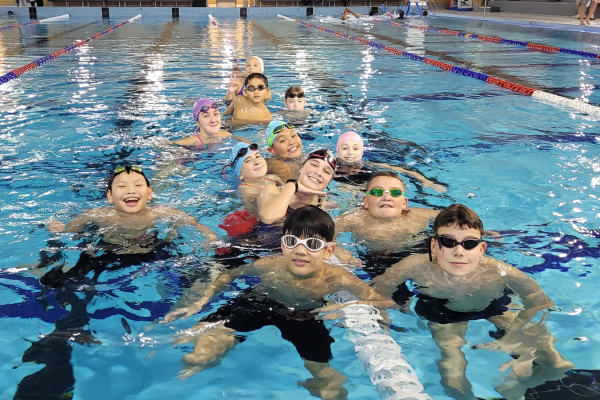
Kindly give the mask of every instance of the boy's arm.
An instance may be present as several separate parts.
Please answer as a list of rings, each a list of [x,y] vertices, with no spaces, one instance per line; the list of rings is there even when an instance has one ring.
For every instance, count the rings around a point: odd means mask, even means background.
[[[49,223],[46,227],[50,232],[57,233],[65,232],[70,233],[78,233],[82,232],[87,224],[93,222],[93,217],[90,211],[87,211],[83,213],[76,216],[66,225],[62,222],[58,220],[54,220]]]
[[[244,272],[246,266],[242,266],[222,273],[206,288],[202,297],[189,306],[174,310],[165,315],[164,323],[171,322],[180,318],[185,319],[199,312],[202,308],[205,305],[218,293],[227,289],[228,285]]]
[[[359,299],[355,304],[362,304],[371,305],[375,307],[383,309],[390,308],[397,308],[397,304],[389,297],[381,295],[375,288],[370,286],[366,283],[351,273],[340,269],[338,280],[343,289],[347,290]]]
[[[204,225],[199,223],[194,217],[182,211],[172,209],[168,209],[169,212],[177,215],[179,220],[184,224],[181,225],[190,225],[192,226],[204,234],[205,238],[205,242],[208,243],[216,241],[218,238],[217,236],[211,229]]]
[[[447,191],[444,187],[431,181],[423,176],[422,174],[415,172],[399,167],[395,166],[391,166],[387,164],[379,163],[365,162],[366,165],[372,167],[385,169],[389,169],[403,174],[411,176],[418,180],[424,187],[428,187],[438,192],[442,193]]]
[[[371,285],[382,295],[388,297],[392,295],[396,290],[398,286],[406,281],[410,278],[415,267],[419,266],[424,267],[423,263],[421,263],[413,256],[409,256],[388,268],[385,273],[373,279]]]
[[[517,329],[523,326],[533,319],[539,311],[552,307],[554,304],[550,298],[545,293],[535,280],[516,268],[496,260],[501,273],[505,272],[508,279],[507,284],[519,297],[524,306],[524,310],[520,311],[518,315],[513,322],[511,329]]]
[[[235,109],[235,105],[237,97],[237,95],[231,102],[227,109],[223,112],[222,116],[233,115]]]

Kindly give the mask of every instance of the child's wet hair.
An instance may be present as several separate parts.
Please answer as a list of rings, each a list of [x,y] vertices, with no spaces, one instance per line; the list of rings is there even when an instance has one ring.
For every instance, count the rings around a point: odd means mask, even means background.
[[[255,79],[259,79],[263,80],[264,84],[268,87],[268,80],[266,76],[260,73],[253,73],[246,77],[244,84],[246,88],[247,87],[250,80]]]
[[[365,190],[369,190],[370,188],[370,184],[375,178],[380,177],[390,177],[396,179],[401,182],[401,187],[403,191],[407,191],[404,183],[402,179],[395,172],[389,171],[378,171],[371,175],[367,181],[366,184]]]
[[[125,172],[129,174],[132,172],[139,174],[144,177],[146,183],[148,187],[151,187],[150,182],[142,170],[142,172],[136,171],[131,168],[131,166],[125,166],[124,170],[117,173],[114,172],[114,171],[110,174],[107,186],[107,191],[112,191],[112,185],[115,178],[117,176]]]
[[[434,222],[433,229],[437,235],[438,228],[456,226],[460,229],[477,229],[483,237],[484,232],[483,224],[476,212],[461,204],[453,204],[441,211],[436,218]]]
[[[295,210],[286,217],[283,227],[283,235],[293,235],[299,238],[315,237],[330,242],[333,240],[335,232],[335,225],[328,213],[313,205],[308,205]]]
[[[304,93],[303,89],[301,87],[297,86],[291,86],[286,90],[284,98],[287,99],[292,94],[296,95],[299,94]]]

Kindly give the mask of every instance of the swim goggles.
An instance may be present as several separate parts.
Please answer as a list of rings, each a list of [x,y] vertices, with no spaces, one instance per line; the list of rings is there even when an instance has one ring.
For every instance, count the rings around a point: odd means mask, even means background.
[[[334,172],[337,168],[338,163],[334,153],[327,149],[318,149],[314,150],[308,154],[305,160],[301,163],[300,168],[302,168],[305,164],[305,163],[311,159],[321,159],[325,161],[333,168]]]
[[[236,156],[231,163],[230,166],[233,169],[235,169],[235,166],[241,157],[245,156],[248,152],[249,151],[257,151],[259,146],[255,143],[253,143],[246,147],[242,147],[238,152]]]
[[[262,91],[268,88],[266,85],[262,85],[262,84],[256,87],[252,85],[247,86],[246,89],[246,90],[250,92],[254,92],[256,90]]]
[[[461,242],[459,242],[453,238],[445,236],[434,235],[434,237],[439,244],[444,247],[449,248],[453,248],[457,246],[457,245],[461,245],[465,250],[471,250],[477,247],[481,242],[482,244],[482,239],[466,239]]]
[[[122,172],[126,171],[129,173],[130,171],[134,171],[143,174],[143,171],[142,166],[136,165],[126,165],[122,166],[117,166],[113,172],[113,175],[116,175]]]
[[[385,190],[378,188],[374,188],[365,192],[368,194],[370,194],[375,197],[381,197],[386,193],[390,194],[391,197],[399,197],[404,195],[406,193],[398,189]]]
[[[329,243],[317,238],[313,238],[301,239],[293,235],[283,235],[282,238],[282,244],[287,248],[293,249],[294,248],[301,244],[305,246],[309,251],[316,252],[321,250],[329,244]]]
[[[202,106],[199,110],[199,112],[204,112],[202,113],[208,112],[211,108],[214,109],[218,110],[218,107],[213,103],[209,105],[206,105]]]
[[[304,93],[299,93],[297,94],[289,94],[285,97],[288,98],[303,98],[305,97]]]
[[[281,123],[281,124],[274,128],[273,127],[273,131],[270,134],[267,141],[268,145],[271,147],[276,136],[281,132],[286,129],[295,129],[294,125],[287,123]]]

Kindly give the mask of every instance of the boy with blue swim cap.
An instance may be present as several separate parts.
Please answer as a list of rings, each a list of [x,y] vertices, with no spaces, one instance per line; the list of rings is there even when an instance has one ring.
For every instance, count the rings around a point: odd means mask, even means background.
[[[290,179],[297,179],[301,161],[303,157],[303,148],[302,141],[295,129],[294,125],[278,120],[276,120],[269,123],[265,131],[265,140],[268,147],[268,151],[274,155],[267,160],[268,172],[276,175],[284,182]]]
[[[254,143],[250,144],[240,142],[235,145],[231,151],[227,166],[224,169],[228,167],[234,170],[237,177],[242,181],[235,191],[242,200],[247,210],[252,214],[256,215],[258,211],[256,200],[266,186],[271,185],[284,185],[277,175],[267,174],[267,163],[258,150],[258,145]]]

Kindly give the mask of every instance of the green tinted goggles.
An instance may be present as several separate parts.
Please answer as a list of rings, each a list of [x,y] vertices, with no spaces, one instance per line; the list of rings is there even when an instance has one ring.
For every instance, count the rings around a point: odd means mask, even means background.
[[[398,189],[384,190],[379,188],[376,188],[366,191],[366,193],[376,197],[381,197],[386,193],[390,194],[391,197],[397,197],[402,196],[406,193]]]
[[[141,174],[143,173],[143,171],[142,166],[135,166],[128,165],[124,166],[118,166],[113,172],[114,175],[118,174],[127,170],[127,171],[131,171],[132,170]]]

